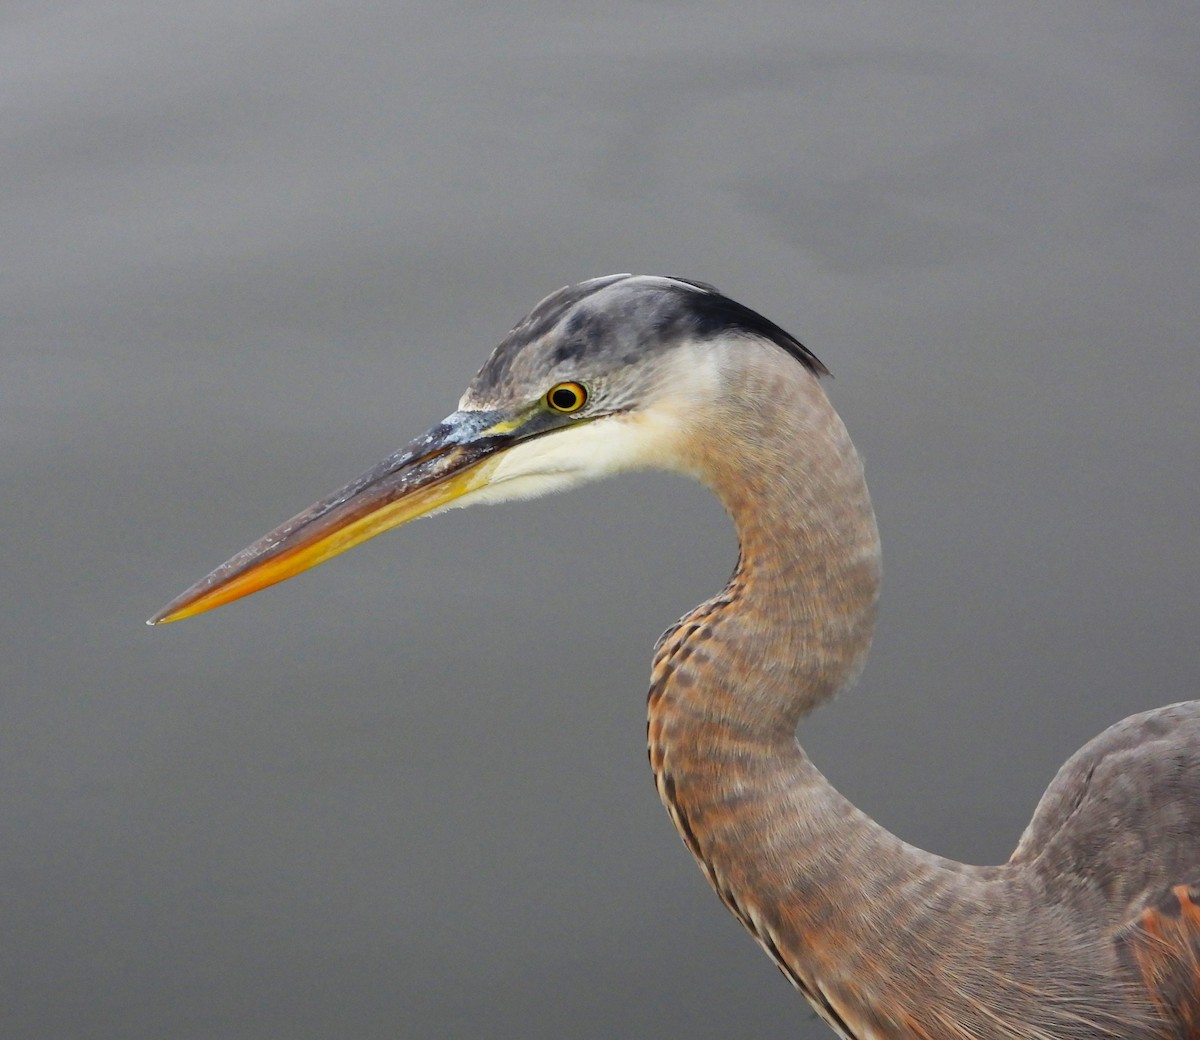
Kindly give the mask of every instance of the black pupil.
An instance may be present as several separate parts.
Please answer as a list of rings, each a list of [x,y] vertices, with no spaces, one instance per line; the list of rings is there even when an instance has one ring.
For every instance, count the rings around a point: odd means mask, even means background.
[[[562,410],[570,410],[578,407],[580,395],[577,391],[571,388],[561,387],[556,389],[552,392],[551,399],[554,406]]]

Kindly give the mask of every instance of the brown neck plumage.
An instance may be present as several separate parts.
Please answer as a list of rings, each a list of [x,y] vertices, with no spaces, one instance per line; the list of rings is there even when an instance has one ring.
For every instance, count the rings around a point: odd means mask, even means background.
[[[858,455],[818,383],[789,358],[765,353],[753,376],[738,385],[759,407],[730,399],[727,413],[738,418],[720,427],[724,445],[698,445],[693,465],[733,517],[742,547],[738,566],[727,588],[687,616],[660,641],[654,664],[648,723],[650,755],[660,793],[686,842],[722,899],[820,1009],[822,986],[843,969],[831,965],[821,980],[796,934],[835,911],[833,902],[843,897],[850,838],[867,846],[896,841],[838,795],[795,743],[795,731],[801,717],[853,680],[861,668],[871,641],[879,581],[879,541]],[[780,402],[771,415],[760,411],[763,399]]]
[[[735,572],[725,590],[690,613],[659,641],[648,703],[648,750],[661,797],[689,848],[722,899],[832,1026],[851,1036],[871,1026],[869,981],[894,969],[871,928],[929,869],[926,855],[905,845],[840,796],[796,744],[795,729],[802,716],[852,682],[861,669],[871,641],[880,576],[879,537],[859,457],[817,380],[780,352],[765,352],[736,385],[746,400],[730,398],[720,431],[698,438],[690,467],[718,495],[735,522],[742,552]],[[763,400],[779,402],[769,414],[761,410]],[[863,965],[863,956],[882,958],[882,964]]]
[[[1015,867],[975,867],[949,861],[907,845],[848,802],[820,773],[794,738],[802,716],[852,682],[861,669],[871,641],[880,576],[879,539],[859,457],[816,379],[780,351],[764,351],[752,365],[740,358],[741,376],[714,432],[694,431],[685,465],[718,495],[735,522],[742,552],[730,584],[664,635],[656,649],[648,707],[648,750],[659,792],[685,842],[722,899],[826,1020],[844,1036],[942,1040],[1122,1036],[1120,1029],[1098,1028],[1104,998],[1064,963],[1045,993],[1030,983],[1026,952],[1062,926],[1054,914],[1036,915],[1025,875]],[[778,402],[767,414],[761,402]]]

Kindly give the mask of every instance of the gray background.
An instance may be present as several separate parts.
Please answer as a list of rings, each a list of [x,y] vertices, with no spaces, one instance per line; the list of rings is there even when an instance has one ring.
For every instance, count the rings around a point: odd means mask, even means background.
[[[822,1037],[825,1030],[708,891],[657,802],[644,757],[644,696],[651,645],[663,627],[724,582],[736,552],[726,519],[703,491],[676,477],[634,476],[557,499],[450,515],[386,536],[306,576],[200,619],[151,631],[141,620],[213,565],[443,417],[497,339],[540,297],[565,282],[620,269],[711,280],[801,336],[836,372],[830,389],[867,460],[885,543],[883,627],[863,683],[803,730],[813,757],[851,797],[911,842],[973,862],[1005,859],[1057,765],[1109,722],[1200,689],[1200,435],[1196,330],[1200,322],[1200,20],[1193,0],[770,3],[293,3],[13,0],[0,13],[0,171],[4,612],[0,777],[0,1037],[21,1038]]]

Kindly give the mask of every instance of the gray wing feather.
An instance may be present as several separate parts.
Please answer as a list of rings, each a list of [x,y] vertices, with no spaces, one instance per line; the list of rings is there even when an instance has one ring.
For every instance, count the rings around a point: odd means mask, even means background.
[[[1132,716],[1106,730],[1067,761],[1044,794],[1012,857],[1013,866],[1023,866],[1041,881],[1048,897],[1105,914],[1114,929],[1176,885],[1200,880],[1200,701],[1187,701]]]

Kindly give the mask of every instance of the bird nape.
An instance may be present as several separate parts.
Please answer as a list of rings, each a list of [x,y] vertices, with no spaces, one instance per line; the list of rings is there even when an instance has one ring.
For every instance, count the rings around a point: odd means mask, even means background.
[[[704,284],[666,277],[613,275],[566,287],[548,297],[509,333],[468,386],[457,410],[399,452],[242,551],[169,604],[151,623],[186,618],[283,580],[414,517],[462,506],[538,496],[623,471],[652,468],[684,472],[712,489],[734,520],[742,552],[726,588],[684,617],[657,644],[648,701],[649,755],[658,791],[677,828],[717,894],[836,1033],[859,1040],[1092,1040],[1200,1040],[1200,701],[1172,705],[1120,721],[1073,756],[1054,779],[1008,864],[983,868],[949,861],[905,844],[848,802],[816,769],[794,737],[800,718],[849,684],[861,670],[871,641],[880,573],[879,540],[860,459],[821,386],[822,362],[780,327]]]

